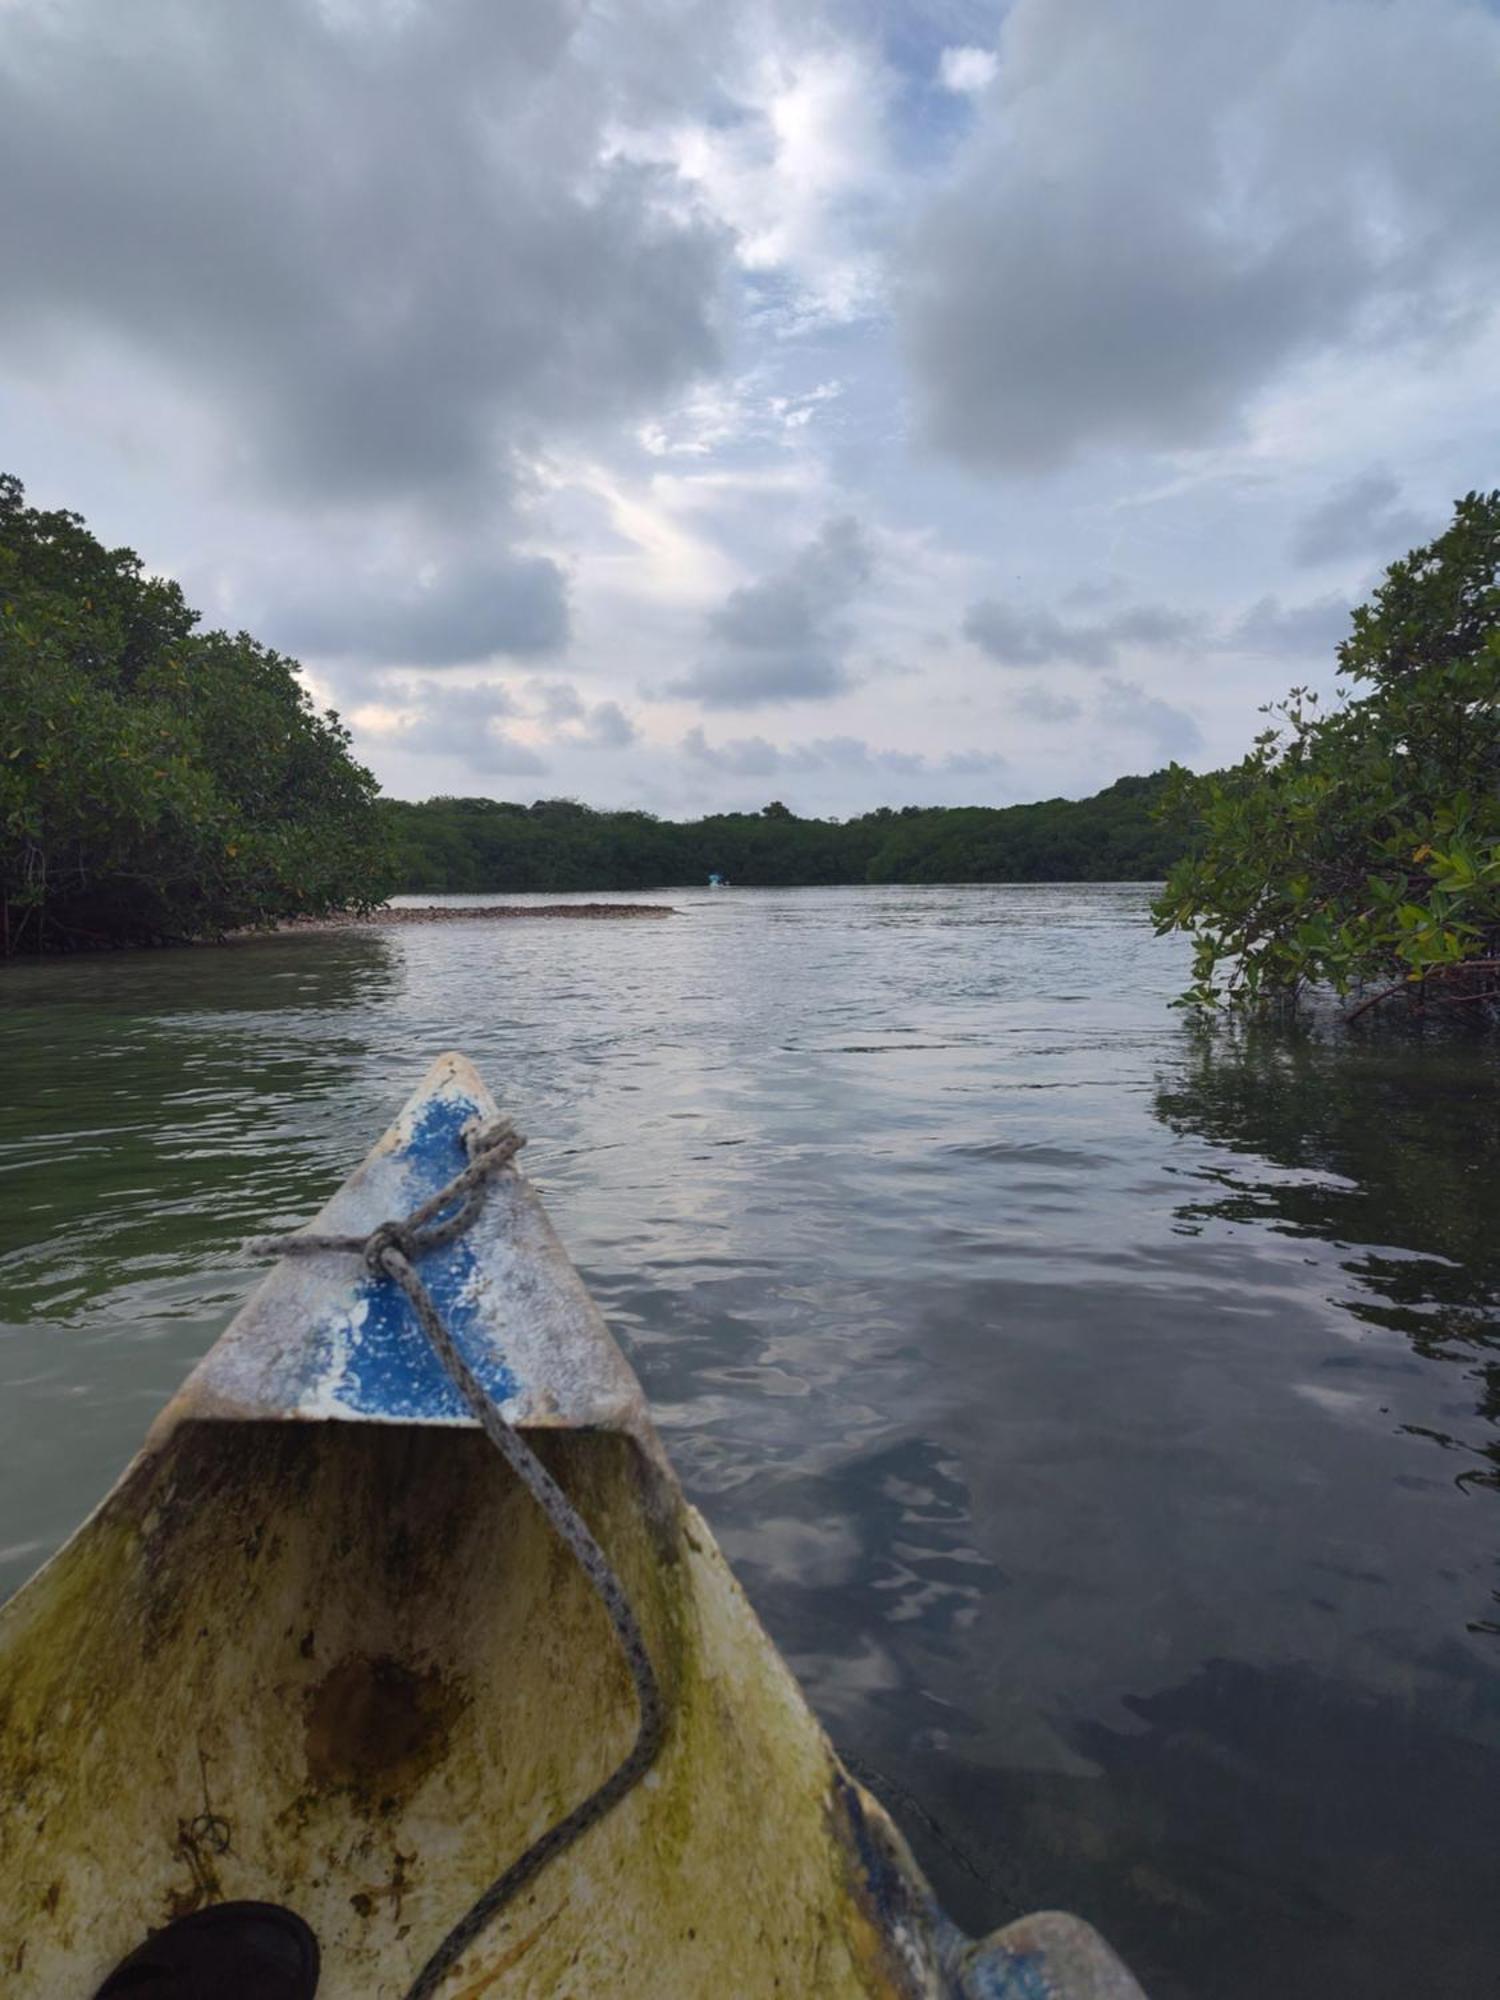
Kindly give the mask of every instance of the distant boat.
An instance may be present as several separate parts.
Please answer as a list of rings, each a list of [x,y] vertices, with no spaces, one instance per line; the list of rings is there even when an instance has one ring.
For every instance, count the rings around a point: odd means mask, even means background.
[[[594,1589],[539,1505],[471,1418],[394,1282],[344,1250],[280,1261],[164,1411],[112,1494],[0,1614],[0,1963],[7,2000],[88,2000],[127,1961],[220,1949],[238,1925],[287,1940],[285,1978],[264,1991],[329,2000],[400,2000],[484,1889],[615,1769],[637,1731],[636,1699]],[[666,1730],[645,1774],[544,1859],[429,1990],[450,2000],[609,1994],[619,2000],[943,2000],[1141,2000],[1139,1987],[1087,1924],[1055,1913],[1026,1918],[975,1944],[946,1921],[893,1823],[843,1768],[670,1466],[637,1384],[526,1181],[506,1165],[466,1230],[414,1259],[468,1367],[585,1518],[630,1601],[660,1691]],[[468,1062],[451,1054],[434,1065],[391,1129],[325,1208],[315,1228],[361,1238],[436,1193],[464,1166],[466,1130],[496,1107]]]
[[[731,886],[726,876],[716,872],[711,872],[708,879],[708,885],[710,889],[726,889]]]

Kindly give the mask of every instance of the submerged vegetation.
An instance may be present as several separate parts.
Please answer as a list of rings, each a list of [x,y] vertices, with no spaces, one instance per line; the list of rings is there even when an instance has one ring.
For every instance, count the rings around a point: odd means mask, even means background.
[[[1194,944],[1192,1005],[1291,1003],[1313,986],[1358,999],[1349,1017],[1403,995],[1419,1010],[1467,1008],[1491,1017],[1500,998],[1500,491],[1466,496],[1444,534],[1391,566],[1338,652],[1339,672],[1357,690],[1325,708],[1314,691],[1294,688],[1241,764],[1203,778],[1175,769],[1165,805],[1189,847],[1154,906],[1159,931],[1188,932]]]
[[[216,936],[230,929],[375,902],[387,891],[384,828],[377,815],[374,778],[348,756],[348,735],[332,714],[318,715],[289,662],[242,633],[204,632],[174,583],[148,575],[132,550],[104,548],[76,514],[28,508],[19,480],[0,475],[0,949],[4,954]]]
[[[743,886],[1161,879],[1182,849],[1181,837],[1154,813],[1168,779],[1164,774],[1127,778],[1081,802],[1059,799],[1002,808],[884,808],[843,821],[800,818],[777,800],[759,812],[719,814],[678,823],[637,811],[600,812],[566,799],[520,804],[477,798],[435,798],[419,804],[385,800],[401,889],[418,892],[633,890],[704,883],[714,871]]]

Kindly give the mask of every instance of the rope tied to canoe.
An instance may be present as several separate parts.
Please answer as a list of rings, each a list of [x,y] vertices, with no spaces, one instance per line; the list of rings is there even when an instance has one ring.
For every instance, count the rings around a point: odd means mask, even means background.
[[[387,1277],[399,1287],[442,1366],[487,1437],[525,1485],[599,1599],[631,1676],[638,1710],[638,1729],[632,1748],[617,1768],[563,1818],[542,1833],[482,1894],[439,1943],[408,1990],[404,2000],[429,2000],[466,1950],[537,1874],[621,1801],[653,1765],[665,1738],[665,1713],[659,1685],[639,1623],[620,1580],[575,1506],[520,1433],[509,1423],[460,1350],[415,1265],[424,1254],[456,1241],[481,1213],[490,1181],[509,1166],[526,1141],[507,1120],[475,1120],[463,1129],[468,1163],[449,1183],[401,1219],[385,1221],[364,1236],[304,1233],[257,1241],[252,1247],[262,1255],[303,1256],[342,1253],[359,1255],[375,1278]]]

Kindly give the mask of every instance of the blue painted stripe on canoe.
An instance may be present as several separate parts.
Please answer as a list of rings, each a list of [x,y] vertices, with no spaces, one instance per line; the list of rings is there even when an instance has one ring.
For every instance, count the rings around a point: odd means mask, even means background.
[[[392,1280],[370,1276],[360,1282],[350,1320],[343,1329],[329,1328],[325,1355],[328,1369],[342,1347],[346,1362],[331,1391],[343,1406],[360,1414],[410,1420],[452,1419],[467,1415],[464,1404],[415,1321],[403,1296]],[[515,1395],[518,1383],[480,1321],[472,1295],[477,1263],[467,1237],[421,1258],[420,1273],[456,1342],[491,1397],[502,1403]],[[452,1179],[467,1163],[461,1130],[479,1108],[463,1097],[443,1095],[423,1106],[400,1157],[409,1167],[413,1204]]]

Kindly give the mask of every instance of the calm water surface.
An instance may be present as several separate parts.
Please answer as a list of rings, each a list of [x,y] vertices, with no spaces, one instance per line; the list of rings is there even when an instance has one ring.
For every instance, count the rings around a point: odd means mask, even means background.
[[[1166,1005],[1185,972],[1179,947],[1151,937],[1137,886],[689,893],[666,922],[437,926],[8,969],[1,975],[0,1588],[12,1589],[104,1490],[160,1404],[252,1285],[242,1237],[302,1220],[359,1157],[436,1050],[465,1048],[532,1138],[526,1163],[644,1381],[676,1463],[842,1750],[899,1815],[956,1917],[976,1929],[1038,1904],[1076,1908],[1102,1925],[1159,1996],[1476,1996],[1500,1987],[1500,1095],[1496,1053],[1471,1036],[1199,1035]]]

